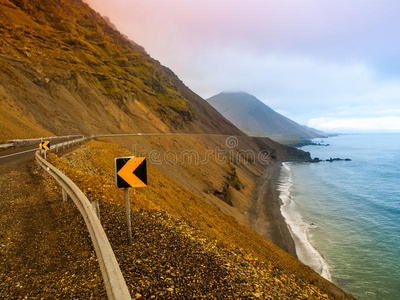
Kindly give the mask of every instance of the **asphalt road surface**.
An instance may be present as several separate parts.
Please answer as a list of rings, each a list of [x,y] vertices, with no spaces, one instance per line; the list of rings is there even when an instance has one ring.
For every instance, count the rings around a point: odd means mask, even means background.
[[[28,146],[9,149],[0,151],[0,167],[3,167],[11,163],[19,162],[25,160],[33,159],[35,151],[39,150],[39,145],[34,145]],[[55,144],[58,144],[69,140],[67,139],[59,141]]]
[[[0,152],[0,166],[2,166],[11,163],[28,159],[33,158],[34,156],[35,151],[38,150],[38,145],[34,145],[30,146],[18,148],[15,148],[7,150],[4,150]]]

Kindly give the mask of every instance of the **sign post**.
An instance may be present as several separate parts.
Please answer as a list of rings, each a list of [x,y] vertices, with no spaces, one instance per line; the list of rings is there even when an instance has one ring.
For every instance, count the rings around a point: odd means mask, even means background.
[[[127,232],[128,244],[129,246],[132,245],[132,236],[131,221],[131,217],[130,202],[129,193],[129,189],[127,186],[125,189],[124,187],[125,201],[126,214],[127,224]]]
[[[129,190],[130,187],[147,187],[147,178],[146,157],[123,157],[115,159],[115,164],[116,184],[118,188],[124,188],[125,201],[126,213],[127,225],[127,229],[128,245],[132,245],[131,215],[130,207]]]

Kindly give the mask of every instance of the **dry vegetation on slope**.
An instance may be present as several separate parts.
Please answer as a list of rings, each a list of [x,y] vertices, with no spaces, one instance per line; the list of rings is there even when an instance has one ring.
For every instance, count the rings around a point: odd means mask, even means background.
[[[167,135],[165,136],[142,136],[118,138],[110,138],[109,140],[118,144],[126,149],[130,149],[135,156],[145,156],[153,158],[152,164],[161,172],[199,197],[216,206],[225,213],[233,216],[241,223],[249,226],[249,222],[247,212],[252,205],[252,199],[257,180],[265,170],[268,165],[274,163],[275,159],[284,160],[294,159],[297,154],[299,159],[307,160],[309,155],[298,150],[280,145],[268,139],[260,139],[242,136],[244,137],[201,135]]]
[[[60,135],[77,133],[86,135],[96,133],[191,131],[227,132],[241,134],[239,130],[223,118],[202,99],[189,90],[171,71],[147,55],[143,48],[128,40],[117,31],[110,27],[100,15],[90,9],[88,5],[79,0],[60,1],[54,0],[0,0],[0,90],[1,142],[11,138],[21,138],[52,134]]]

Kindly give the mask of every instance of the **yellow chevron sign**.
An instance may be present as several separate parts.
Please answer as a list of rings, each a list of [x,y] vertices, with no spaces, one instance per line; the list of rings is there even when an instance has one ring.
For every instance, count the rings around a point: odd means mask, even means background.
[[[124,157],[115,159],[116,175],[116,184],[118,188],[141,187],[147,187],[147,178],[146,157]]]
[[[41,142],[39,145],[39,148],[45,150],[50,150],[50,141],[43,141],[45,142]]]

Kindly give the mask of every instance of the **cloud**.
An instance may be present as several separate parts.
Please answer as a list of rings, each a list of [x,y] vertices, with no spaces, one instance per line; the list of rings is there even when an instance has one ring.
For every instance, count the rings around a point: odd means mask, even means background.
[[[316,118],[347,119],[380,118],[392,116],[390,112],[400,109],[400,41],[398,37],[400,2],[396,0],[343,0],[331,1],[309,0],[250,0],[246,1],[210,0],[197,1],[193,0],[113,0],[87,0],[95,9],[108,16],[124,34],[145,47],[149,54],[174,71],[187,85],[201,96],[207,98],[222,91],[231,90],[249,92],[273,108],[302,124]],[[384,115],[377,115],[384,110],[389,111]]]
[[[400,22],[398,16],[400,4],[397,0],[344,0],[330,1],[308,0],[297,1],[289,0],[250,0],[246,1],[226,0],[205,0],[201,1],[191,0],[141,0],[86,0],[94,8],[109,16],[122,31],[141,44],[152,53],[162,46],[166,45],[184,47],[194,44],[206,47],[218,44],[236,46],[245,44],[262,52],[275,51],[291,53],[312,54],[319,57],[335,56],[335,58],[360,56],[365,57],[388,54],[395,54],[399,52],[400,42],[397,36],[397,29]]]
[[[400,116],[390,116],[388,117],[366,118],[313,118],[308,122],[308,126],[321,129],[326,131],[345,132],[359,132],[363,131],[372,132],[400,132]]]
[[[203,51],[196,62],[189,63],[192,56],[183,54],[176,57],[182,62],[175,72],[196,75],[186,77],[186,83],[198,93],[206,98],[222,91],[232,91],[243,90],[251,93],[268,105],[298,122],[305,124],[310,117],[332,117],[332,115],[339,115],[347,117],[359,117],[363,115],[374,114],[385,109],[389,111],[399,108],[400,80],[381,81],[371,67],[362,62],[350,62],[342,63],[297,55],[277,54],[257,54],[245,49],[222,48],[209,48]]]

